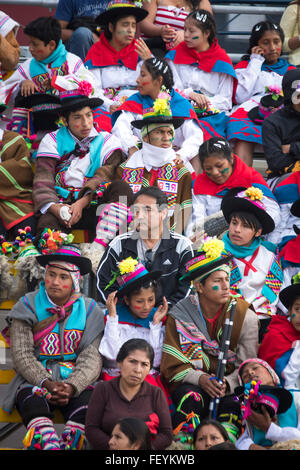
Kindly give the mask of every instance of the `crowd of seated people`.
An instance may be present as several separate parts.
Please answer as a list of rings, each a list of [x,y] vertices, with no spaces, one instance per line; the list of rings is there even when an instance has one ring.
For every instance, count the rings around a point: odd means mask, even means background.
[[[235,66],[218,42],[215,15],[209,1],[146,1],[139,4],[129,1],[114,0],[73,24],[62,0],[55,16],[37,18],[24,27],[31,57],[21,63],[7,61],[0,55],[2,75],[0,86],[0,183],[0,257],[15,265],[15,279],[27,270],[37,279],[16,296],[2,335],[10,347],[16,373],[0,405],[9,414],[16,408],[26,429],[23,446],[30,450],[267,450],[280,445],[290,448],[300,442],[300,363],[297,358],[300,345],[300,148],[298,140],[300,81],[299,67],[283,57],[285,33],[279,24],[264,20],[252,26],[247,52]],[[19,25],[4,14],[0,18],[0,53],[5,39],[18,55],[19,48],[15,36]],[[263,152],[267,168],[265,175],[254,168],[255,151]],[[65,423],[61,434],[55,426],[54,411],[60,409]],[[86,278],[92,289],[83,291],[82,286]],[[79,230],[84,233],[84,243],[75,237]]]

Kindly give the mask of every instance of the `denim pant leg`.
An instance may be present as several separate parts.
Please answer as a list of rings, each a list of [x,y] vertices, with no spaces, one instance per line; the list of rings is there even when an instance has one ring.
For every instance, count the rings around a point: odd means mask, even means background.
[[[65,44],[66,49],[70,52],[78,56],[84,61],[88,51],[94,43],[94,39],[91,30],[85,27],[78,27],[73,33],[71,37]]]

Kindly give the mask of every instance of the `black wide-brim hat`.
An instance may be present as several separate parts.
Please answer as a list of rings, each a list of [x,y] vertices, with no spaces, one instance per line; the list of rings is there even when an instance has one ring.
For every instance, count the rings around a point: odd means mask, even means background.
[[[81,275],[84,275],[90,273],[92,268],[92,264],[90,259],[85,257],[81,255],[77,247],[71,245],[68,246],[63,246],[55,252],[47,254],[43,254],[36,257],[39,264],[44,267],[50,263],[54,261],[64,261],[78,266]]]
[[[264,96],[263,96],[260,101],[261,105],[267,108],[278,108],[284,104],[284,98],[283,96],[279,96],[277,101],[273,100],[271,94],[268,95]],[[261,125],[263,121],[265,118],[259,111],[259,106],[257,106],[248,111],[248,118],[256,124]]]
[[[232,260],[233,256],[233,255],[223,255],[212,261],[209,261],[205,264],[194,269],[195,270],[188,271],[178,280],[183,281],[189,280],[192,281],[197,278],[203,276],[207,273],[208,273],[212,270],[214,270],[220,266],[227,264]],[[202,251],[197,253],[197,256],[190,261],[194,259],[196,260],[199,256],[207,254],[204,252],[206,251]]]
[[[120,298],[124,296],[124,295],[128,295],[131,292],[137,290],[145,284],[149,282],[150,281],[154,281],[158,280],[161,276],[162,275],[162,271],[151,271],[146,274],[133,280],[132,282],[124,284],[123,286],[119,287],[117,294],[117,297]]]
[[[282,304],[288,309],[293,304],[294,300],[296,297],[300,297],[300,283],[296,283],[289,286],[288,286],[282,290],[279,294],[279,298]]]
[[[262,227],[262,234],[267,234],[271,232],[275,229],[275,223],[273,219],[267,212],[245,198],[231,195],[233,197],[224,197],[221,204],[221,209],[227,222],[230,223],[230,217],[232,213],[240,211],[245,212],[249,212],[256,216],[260,223]]]
[[[275,412],[273,406],[268,406],[267,401],[268,397],[275,399],[278,403],[278,408],[276,414],[279,414],[286,412],[291,406],[293,401],[293,396],[290,391],[282,387],[267,385],[259,385],[259,391],[266,399],[266,403],[258,404],[257,408],[253,410],[260,412],[261,406],[265,406],[271,418],[275,415]],[[234,391],[236,395],[242,398],[244,393],[244,386],[237,386]]]
[[[170,116],[150,116],[148,117],[143,119],[132,121],[131,124],[134,128],[141,129],[146,126],[152,124],[158,124],[173,125],[175,129],[179,128],[183,123],[184,122],[184,118],[174,118]]]
[[[89,107],[92,109],[99,107],[103,104],[103,100],[99,98],[95,97],[96,98],[90,98],[85,96],[81,96],[79,97],[67,98],[62,101],[61,102],[61,107],[59,113],[59,114],[63,116],[68,113],[70,112],[77,111],[84,108],[85,107]]]
[[[51,94],[43,93],[35,93],[27,97],[23,96],[20,93],[16,96],[14,106],[16,107],[25,108],[32,111],[32,119],[34,130],[34,132],[42,131],[47,130],[51,131],[57,129],[56,121],[59,119],[61,105],[59,96]]]
[[[129,5],[125,6],[120,6],[119,7],[117,3],[115,6],[108,9],[100,14],[95,20],[98,25],[106,25],[117,17],[134,16],[137,22],[140,22],[148,16],[148,11],[143,8]],[[124,3],[128,3],[125,0]]]

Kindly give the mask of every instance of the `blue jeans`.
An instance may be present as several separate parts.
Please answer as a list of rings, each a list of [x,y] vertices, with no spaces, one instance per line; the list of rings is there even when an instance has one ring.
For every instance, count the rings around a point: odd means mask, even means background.
[[[94,39],[91,30],[85,27],[78,27],[73,33],[71,37],[65,44],[66,49],[70,52],[80,57],[84,61],[88,51],[94,43]]]

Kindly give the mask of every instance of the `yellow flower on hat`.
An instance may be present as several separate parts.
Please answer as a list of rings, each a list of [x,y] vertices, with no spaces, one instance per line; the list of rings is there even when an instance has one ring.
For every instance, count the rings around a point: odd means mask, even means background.
[[[253,187],[249,187],[245,192],[245,195],[250,198],[250,199],[254,201],[255,200],[261,200],[263,197],[263,192],[258,188],[256,188],[252,186]]]
[[[168,101],[164,99],[160,98],[158,98],[154,101],[153,108],[156,114],[162,114],[169,110]]]
[[[224,249],[224,243],[223,241],[216,238],[212,238],[212,239],[205,241],[201,249],[206,252],[207,258],[215,259],[220,257],[222,252]]]
[[[135,270],[135,266],[139,263],[138,262],[137,260],[132,258],[133,257],[128,257],[120,262],[118,266],[121,275],[133,272]]]
[[[292,284],[299,284],[300,282],[300,272],[299,272],[293,276],[292,279]]]

